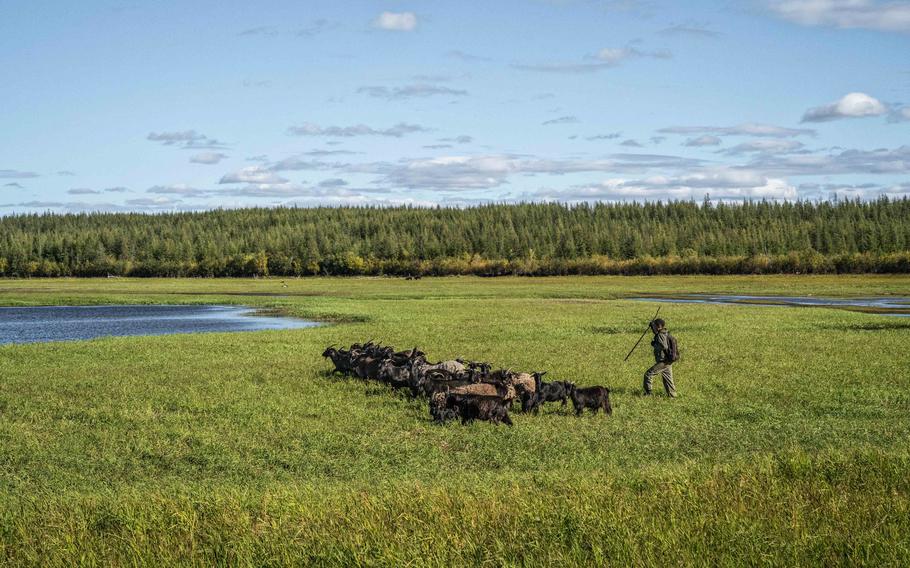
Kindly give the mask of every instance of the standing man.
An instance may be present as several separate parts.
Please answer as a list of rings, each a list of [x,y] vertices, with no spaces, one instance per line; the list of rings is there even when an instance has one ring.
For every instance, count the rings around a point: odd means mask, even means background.
[[[651,343],[654,352],[655,364],[644,373],[644,393],[647,397],[652,394],[652,380],[655,375],[660,374],[667,394],[671,398],[677,397],[672,372],[672,364],[679,359],[677,343],[675,338],[667,331],[665,322],[661,319],[655,319],[650,324],[651,331],[655,334]]]

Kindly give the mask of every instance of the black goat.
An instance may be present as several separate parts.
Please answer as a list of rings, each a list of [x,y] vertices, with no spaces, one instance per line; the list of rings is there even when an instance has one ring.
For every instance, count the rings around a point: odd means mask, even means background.
[[[390,360],[386,360],[380,365],[378,373],[378,380],[395,388],[404,388],[410,386],[411,374],[409,366],[397,366]]]
[[[449,408],[447,405],[447,401],[448,395],[445,393],[439,392],[430,397],[429,406],[430,415],[436,423],[443,423],[458,418],[458,412],[453,408]]]
[[[566,406],[571,390],[575,387],[574,383],[566,381],[555,381],[551,382],[540,382],[538,389],[539,403],[561,401],[562,406]]]
[[[352,373],[354,369],[351,363],[350,351],[346,351],[330,346],[323,352],[322,356],[331,359],[335,367],[334,372],[339,372],[346,375]]]
[[[520,394],[522,406],[522,412],[527,412],[532,411],[536,414],[539,410],[539,406],[543,403],[561,400],[563,405],[566,406],[570,386],[574,388],[574,384],[564,381],[556,381],[549,383],[542,382],[542,378],[545,372],[536,372],[532,374],[535,386],[534,391],[526,390]]]
[[[525,391],[520,394],[521,408],[521,412],[527,412],[532,411],[536,414],[538,412],[540,401],[539,393],[531,391]]]
[[[609,396],[610,392],[609,388],[598,386],[582,388],[572,387],[569,394],[575,409],[576,416],[580,416],[585,408],[591,408],[595,415],[601,407],[607,415],[612,415],[612,408]]]
[[[508,413],[509,403],[500,397],[490,396],[460,395],[449,394],[446,399],[446,407],[455,411],[461,420],[462,424],[467,424],[477,420],[489,421],[495,424],[503,423],[509,426],[514,425]]]

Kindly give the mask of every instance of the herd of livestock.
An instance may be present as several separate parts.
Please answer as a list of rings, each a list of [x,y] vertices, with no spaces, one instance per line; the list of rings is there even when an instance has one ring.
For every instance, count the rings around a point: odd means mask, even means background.
[[[490,363],[457,359],[433,363],[428,362],[425,353],[416,347],[403,351],[369,341],[351,345],[349,349],[329,347],[322,354],[331,360],[336,372],[366,380],[377,380],[394,388],[407,389],[415,397],[422,396],[428,398],[430,415],[437,422],[459,419],[464,424],[478,419],[512,426],[509,410],[515,402],[519,402],[522,412],[537,412],[543,403],[560,401],[564,407],[570,399],[578,416],[588,407],[596,414],[602,408],[607,415],[612,414],[609,389],[602,386],[579,388],[573,383],[565,381],[543,382],[544,372],[514,372],[509,369],[494,369]]]

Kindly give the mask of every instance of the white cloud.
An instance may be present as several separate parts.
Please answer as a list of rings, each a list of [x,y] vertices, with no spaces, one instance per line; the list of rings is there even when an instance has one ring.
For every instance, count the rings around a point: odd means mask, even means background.
[[[617,65],[626,60],[632,58],[640,58],[645,57],[663,59],[668,59],[673,56],[668,50],[648,51],[643,51],[633,47],[625,47],[623,48],[605,48],[600,50],[596,55],[596,59],[604,62],[610,65]]]
[[[87,188],[72,188],[67,191],[68,194],[75,195],[100,194],[102,192],[95,190]]]
[[[583,63],[573,62],[559,62],[555,63],[541,63],[531,64],[515,63],[511,64],[512,68],[524,71],[530,71],[548,73],[577,74],[591,73],[614,67],[614,65],[604,62]]]
[[[536,199],[573,201],[641,201],[702,199],[707,195],[716,200],[761,199],[790,200],[797,198],[797,190],[784,179],[766,177],[755,171],[722,168],[678,176],[654,176],[642,179],[628,180],[620,178],[609,179],[599,183],[575,186],[562,190],[543,190],[533,195]]]
[[[48,210],[73,213],[80,212],[111,212],[144,211],[154,212],[173,209],[190,210],[203,208],[198,206],[190,206],[184,207],[179,205],[180,200],[170,201],[172,200],[157,201],[153,199],[128,200],[125,205],[105,202],[93,203],[81,201],[69,202],[60,202],[35,200],[26,202],[0,204],[0,208],[18,208]]]
[[[414,84],[390,88],[383,86],[362,86],[357,89],[357,93],[366,94],[372,97],[381,98],[388,100],[401,100],[415,98],[425,98],[433,96],[449,96],[460,97],[467,96],[468,92],[464,90],[429,84]]]
[[[126,200],[125,204],[129,206],[140,207],[149,210],[162,209],[166,210],[171,209],[177,204],[181,203],[181,200],[167,197],[155,197],[151,198],[137,198]]]
[[[475,156],[446,156],[403,160],[395,163],[382,163],[352,165],[345,169],[347,173],[380,174],[379,182],[386,187],[446,191],[477,190],[494,188],[508,183],[511,175],[548,175],[557,176],[571,173],[590,172],[616,172],[679,171],[699,166],[700,160],[653,154],[617,154],[608,159],[590,160],[568,160],[533,158],[496,154]]]
[[[757,123],[746,123],[727,127],[721,126],[673,126],[660,129],[658,132],[666,134],[696,135],[701,134],[710,134],[718,136],[748,136],[765,137],[786,138],[807,135],[814,136],[816,132],[811,129],[797,129]]]
[[[578,123],[579,121],[576,116],[562,116],[557,118],[548,120],[543,122],[542,125],[548,125],[569,124]]]
[[[321,188],[335,188],[349,186],[348,182],[343,179],[339,178],[331,178],[320,181],[317,185]]]
[[[284,171],[319,170],[339,169],[347,164],[339,163],[326,162],[310,159],[305,159],[300,157],[292,156],[273,163],[268,166],[268,170],[273,172]]]
[[[751,153],[759,153],[774,154],[787,153],[797,151],[803,149],[803,144],[797,141],[788,139],[759,139],[736,145],[723,151],[726,155],[735,155]]]
[[[419,125],[400,122],[389,128],[378,129],[362,124],[344,127],[338,126],[329,126],[323,127],[313,123],[305,123],[300,126],[289,127],[287,131],[289,135],[304,136],[319,136],[342,137],[367,136],[386,136],[399,138],[407,134],[423,132],[428,132],[432,129]]]
[[[802,118],[802,122],[821,122],[847,118],[856,118],[885,115],[888,111],[887,106],[875,98],[860,92],[854,92],[846,95],[835,102],[807,110]]]
[[[459,136],[443,138],[439,139],[440,142],[451,142],[459,144],[471,144],[474,140],[473,136],[468,135],[457,135]]]
[[[384,181],[392,186],[416,189],[455,190],[486,189],[505,184],[510,173],[516,172],[518,167],[515,160],[506,156],[480,156],[476,157],[456,156],[449,156],[422,160],[414,160],[398,165],[386,173]]]
[[[174,184],[165,186],[159,185],[153,186],[146,190],[147,193],[169,195],[177,195],[185,197],[205,197],[217,191],[215,190],[200,189],[182,184]]]
[[[288,180],[278,175],[271,170],[265,169],[260,166],[251,166],[229,174],[224,175],[220,180],[219,184],[247,183],[262,184],[279,184],[286,183]]]
[[[719,38],[724,34],[710,29],[706,26],[698,24],[675,24],[661,30],[658,33],[665,36],[684,36],[706,38]]]
[[[590,136],[584,138],[589,141],[604,140],[616,139],[621,137],[623,133],[616,131],[618,132],[613,132],[609,133]]]
[[[35,172],[27,171],[23,171],[8,169],[0,169],[0,179],[17,179],[34,178],[40,176]]]
[[[710,135],[702,135],[702,136],[691,138],[684,142],[685,146],[693,147],[716,146],[721,144],[722,140],[718,136]]]
[[[400,12],[400,13],[385,11],[380,14],[372,23],[375,28],[392,31],[400,31],[409,32],[415,30],[418,24],[417,16],[412,12]]]
[[[785,155],[760,155],[750,163],[749,167],[757,168],[775,175],[809,175],[883,174],[902,175],[910,174],[910,146],[902,146],[894,149],[859,150],[851,149],[829,154],[815,154],[801,153]]]
[[[165,145],[170,145],[186,143],[203,140],[207,137],[193,130],[185,130],[187,131],[153,132],[148,134],[147,139],[151,141],[161,142]]]
[[[203,152],[190,157],[190,163],[204,164],[208,165],[217,164],[223,159],[229,157],[223,153],[211,152]]]
[[[807,26],[824,26],[840,28],[861,28],[884,31],[910,32],[910,1],[850,0],[771,0],[770,9],[779,16],[790,21]]]
[[[446,53],[447,56],[456,59],[466,62],[487,62],[492,60],[488,57],[485,57],[472,54],[459,50],[452,50]]]
[[[273,26],[260,26],[246,29],[238,33],[239,36],[262,36],[273,37],[278,35],[278,29]]]
[[[319,34],[338,28],[340,24],[337,22],[321,18],[315,20],[307,26],[299,29],[294,32],[294,35],[301,37],[313,37]]]
[[[630,59],[641,58],[672,59],[672,53],[667,50],[646,51],[630,46],[621,48],[603,48],[595,54],[586,57],[587,62],[564,62],[525,64],[519,63],[512,63],[511,67],[519,70],[552,73],[575,74],[592,73],[615,67]]]
[[[210,138],[193,130],[179,131],[152,132],[147,135],[147,140],[161,143],[168,146],[176,146],[188,149],[220,149],[225,147],[225,144],[215,139]]]

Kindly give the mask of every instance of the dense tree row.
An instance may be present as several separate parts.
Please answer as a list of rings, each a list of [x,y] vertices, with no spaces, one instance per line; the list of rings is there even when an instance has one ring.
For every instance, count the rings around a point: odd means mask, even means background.
[[[109,275],[160,276],[225,276],[339,274],[517,274],[618,273],[910,272],[910,200],[881,200],[870,202],[796,203],[750,202],[735,205],[686,202],[582,205],[548,204],[489,205],[464,209],[444,208],[257,208],[189,213],[148,214],[34,214],[0,217],[0,276],[90,276]]]

